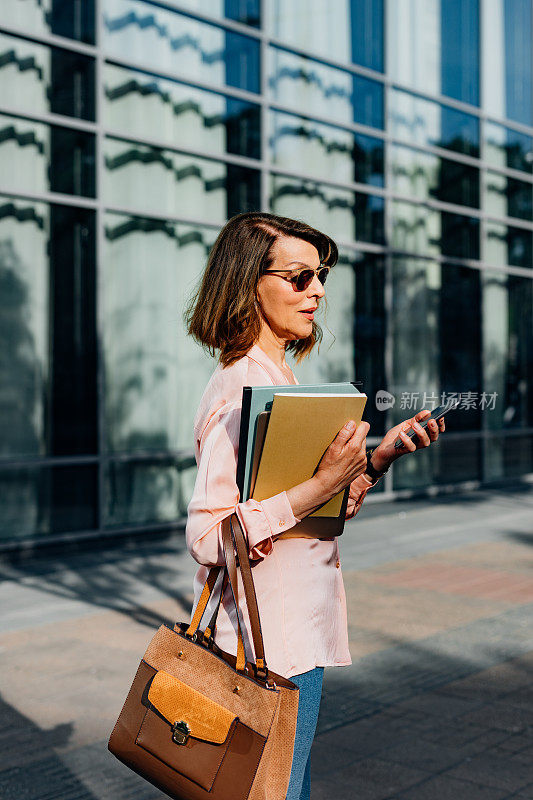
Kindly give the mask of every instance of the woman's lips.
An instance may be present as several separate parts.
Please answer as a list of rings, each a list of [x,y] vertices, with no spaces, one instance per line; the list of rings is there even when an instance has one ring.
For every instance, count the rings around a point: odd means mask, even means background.
[[[304,311],[306,310],[298,312],[300,313],[306,317],[308,319],[312,321],[314,320],[314,310],[308,311]]]

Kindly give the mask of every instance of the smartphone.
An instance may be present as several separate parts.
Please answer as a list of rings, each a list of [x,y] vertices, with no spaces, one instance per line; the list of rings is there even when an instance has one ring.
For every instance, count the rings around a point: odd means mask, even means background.
[[[431,414],[423,420],[418,421],[422,428],[426,429],[427,423],[431,420],[437,420],[445,416],[450,411],[456,409],[460,402],[460,398],[455,398],[454,400],[447,404],[437,407]],[[404,446],[402,439],[398,437],[394,444],[395,448],[400,448]],[[417,438],[417,433],[413,430],[406,435],[412,440]]]

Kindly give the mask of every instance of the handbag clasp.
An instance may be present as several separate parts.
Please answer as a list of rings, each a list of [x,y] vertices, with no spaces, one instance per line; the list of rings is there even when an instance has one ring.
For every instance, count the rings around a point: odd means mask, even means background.
[[[183,721],[176,721],[172,726],[172,740],[177,744],[182,745],[186,743],[189,737],[191,728],[189,726],[186,722],[182,720]]]

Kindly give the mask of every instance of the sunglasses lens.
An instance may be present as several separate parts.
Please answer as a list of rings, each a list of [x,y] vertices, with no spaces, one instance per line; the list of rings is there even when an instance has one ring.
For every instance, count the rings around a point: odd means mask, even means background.
[[[324,285],[328,276],[329,272],[329,268],[323,268],[319,270],[317,274],[318,278],[322,285]]]
[[[314,272],[311,270],[303,270],[294,278],[293,283],[297,291],[303,291],[308,288],[314,276]]]

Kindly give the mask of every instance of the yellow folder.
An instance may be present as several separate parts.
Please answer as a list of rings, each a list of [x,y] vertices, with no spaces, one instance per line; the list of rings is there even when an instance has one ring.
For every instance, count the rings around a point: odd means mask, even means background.
[[[275,394],[252,497],[260,501],[286,490],[312,477],[326,449],[346,422],[352,418],[359,425],[367,399],[366,394]],[[342,491],[310,515],[321,517],[339,517],[344,493]]]

